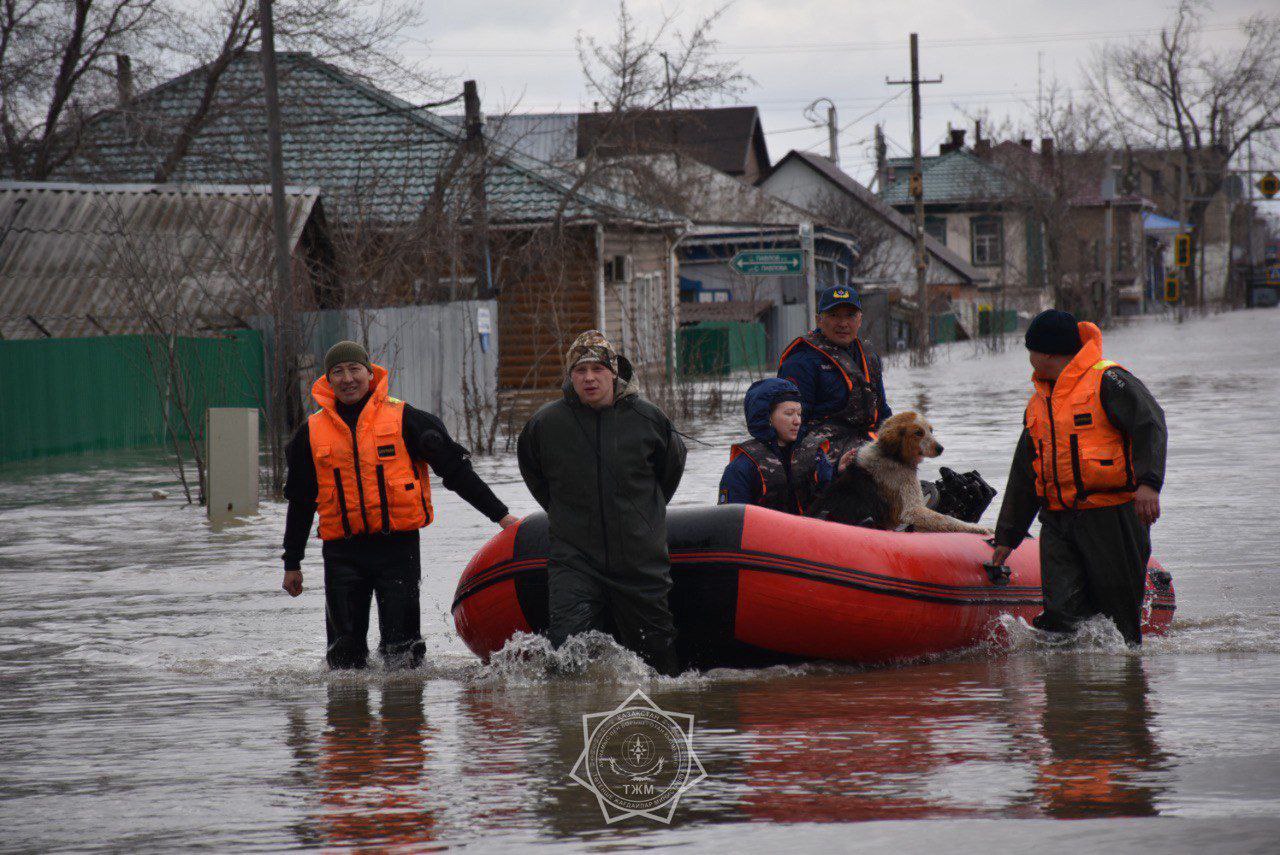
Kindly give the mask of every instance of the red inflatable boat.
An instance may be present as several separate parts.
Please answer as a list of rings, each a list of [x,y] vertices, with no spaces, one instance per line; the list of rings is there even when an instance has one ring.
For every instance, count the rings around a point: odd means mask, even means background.
[[[669,510],[668,529],[673,581],[671,600],[683,661],[694,667],[746,667],[804,660],[827,660],[871,664],[885,663],[969,647],[984,640],[997,616],[1010,613],[1029,620],[1042,610],[1037,543],[1030,539],[1010,557],[1011,576],[1007,585],[993,584],[980,564],[990,559],[990,545],[973,534],[887,532],[792,516],[753,506],[727,505]],[[457,631],[473,652],[485,660],[517,632],[543,632],[548,624],[546,565],[549,545],[546,515],[536,514],[495,536],[475,555],[461,576],[452,608]],[[1171,622],[1175,604],[1170,577],[1154,559],[1148,569],[1145,631],[1159,633]]]

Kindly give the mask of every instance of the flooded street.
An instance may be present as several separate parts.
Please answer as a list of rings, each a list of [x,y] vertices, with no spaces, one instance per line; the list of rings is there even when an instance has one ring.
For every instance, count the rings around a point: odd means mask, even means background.
[[[976,651],[942,661],[874,671],[822,665],[656,678],[623,651],[610,651],[574,677],[548,677],[537,652],[481,666],[456,637],[448,610],[459,572],[496,527],[437,484],[437,522],[423,534],[423,618],[428,660],[420,673],[326,673],[319,541],[309,545],[304,594],[293,600],[279,590],[284,506],[273,502],[244,526],[212,533],[200,509],[150,497],[157,487],[180,496],[162,459],[139,452],[8,467],[0,475],[0,849],[214,850],[548,844],[826,849],[945,847],[950,851],[1095,849],[1272,851],[1280,829],[1280,535],[1275,506],[1280,472],[1280,310],[1254,310],[1178,324],[1153,320],[1110,332],[1105,351],[1144,380],[1167,411],[1171,437],[1162,519],[1153,530],[1154,555],[1173,573],[1179,603],[1172,632],[1132,654],[1109,627],[1090,625],[1075,647],[1045,651],[1015,632],[1012,652]],[[639,685],[664,709],[695,716],[694,744],[708,777],[682,799],[669,828],[638,818],[607,827],[593,796],[569,778],[583,741],[581,715],[613,709]],[[1025,350],[1012,338],[1007,353],[979,356],[971,344],[955,345],[927,370],[888,364],[885,377],[892,407],[926,412],[948,450],[925,467],[976,468],[1002,490],[1029,387]],[[682,426],[698,439],[674,505],[712,504],[729,442],[743,431],[736,403],[723,418]],[[535,510],[511,459],[478,459],[477,468],[517,515]],[[993,524],[999,496],[983,520]]]

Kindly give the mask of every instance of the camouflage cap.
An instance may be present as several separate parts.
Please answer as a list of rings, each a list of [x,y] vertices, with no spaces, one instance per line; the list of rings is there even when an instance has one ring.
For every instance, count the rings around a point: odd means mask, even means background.
[[[568,351],[566,357],[567,370],[572,371],[577,365],[588,362],[597,362],[603,364],[616,374],[618,370],[617,352],[600,331],[592,329],[584,332],[577,337]]]

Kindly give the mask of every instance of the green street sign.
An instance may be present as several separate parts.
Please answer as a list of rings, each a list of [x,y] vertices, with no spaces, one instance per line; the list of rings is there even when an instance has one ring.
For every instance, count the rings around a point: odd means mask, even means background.
[[[802,275],[804,271],[803,254],[801,250],[744,250],[737,252],[730,263],[731,268],[740,274],[749,276]]]

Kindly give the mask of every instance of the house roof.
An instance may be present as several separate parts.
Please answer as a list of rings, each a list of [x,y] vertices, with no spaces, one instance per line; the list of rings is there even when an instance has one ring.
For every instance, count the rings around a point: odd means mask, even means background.
[[[322,186],[337,216],[401,222],[414,220],[421,212],[439,176],[447,169],[464,138],[458,125],[370,85],[307,53],[280,53],[278,57],[286,180]],[[195,112],[207,73],[203,66],[138,96],[127,112],[109,111],[90,124],[86,154],[63,171],[68,175],[94,181],[149,181],[186,118]],[[491,223],[545,222],[560,212],[565,219],[667,221],[670,215],[616,193],[574,186],[574,176],[511,150],[493,153],[485,181]],[[229,67],[220,86],[217,107],[171,180],[200,183],[263,183],[268,180],[265,125],[261,104],[261,79],[258,54],[244,54]]]
[[[142,332],[144,311],[181,332],[226,328],[263,309],[270,293],[269,278],[273,248],[269,188],[249,186],[82,185],[66,183],[0,182],[0,317],[0,339],[71,337]],[[324,224],[318,187],[286,189],[290,247],[296,249],[309,220]]]
[[[602,177],[622,192],[642,198],[655,197],[696,224],[735,226],[764,224],[794,226],[815,221],[818,216],[770,195],[757,187],[682,154],[661,153],[629,156],[616,159],[616,169],[605,170]]]
[[[869,210],[900,234],[914,239],[914,228],[911,221],[894,209],[885,201],[839,168],[837,164],[825,156],[807,152],[792,150],[774,167],[775,171],[784,164],[793,159],[806,165],[861,205]],[[938,240],[926,234],[925,243],[927,253],[939,263],[952,270],[962,278],[974,283],[987,281],[988,277]]]
[[[957,149],[942,155],[922,159],[924,204],[959,204],[1003,200],[1015,191],[1013,182],[995,165],[979,158],[967,149]],[[893,180],[881,189],[881,198],[888,204],[894,206],[910,205],[914,201],[909,193],[909,177],[912,166],[911,158],[897,158],[887,161]]]
[[[730,175],[741,175],[747,172],[750,155],[754,152],[762,171],[769,168],[769,156],[757,108],[752,106],[647,111],[618,120],[617,113],[582,113],[578,115],[577,157],[584,157],[593,147],[605,154],[616,153],[628,154],[677,151]]]

